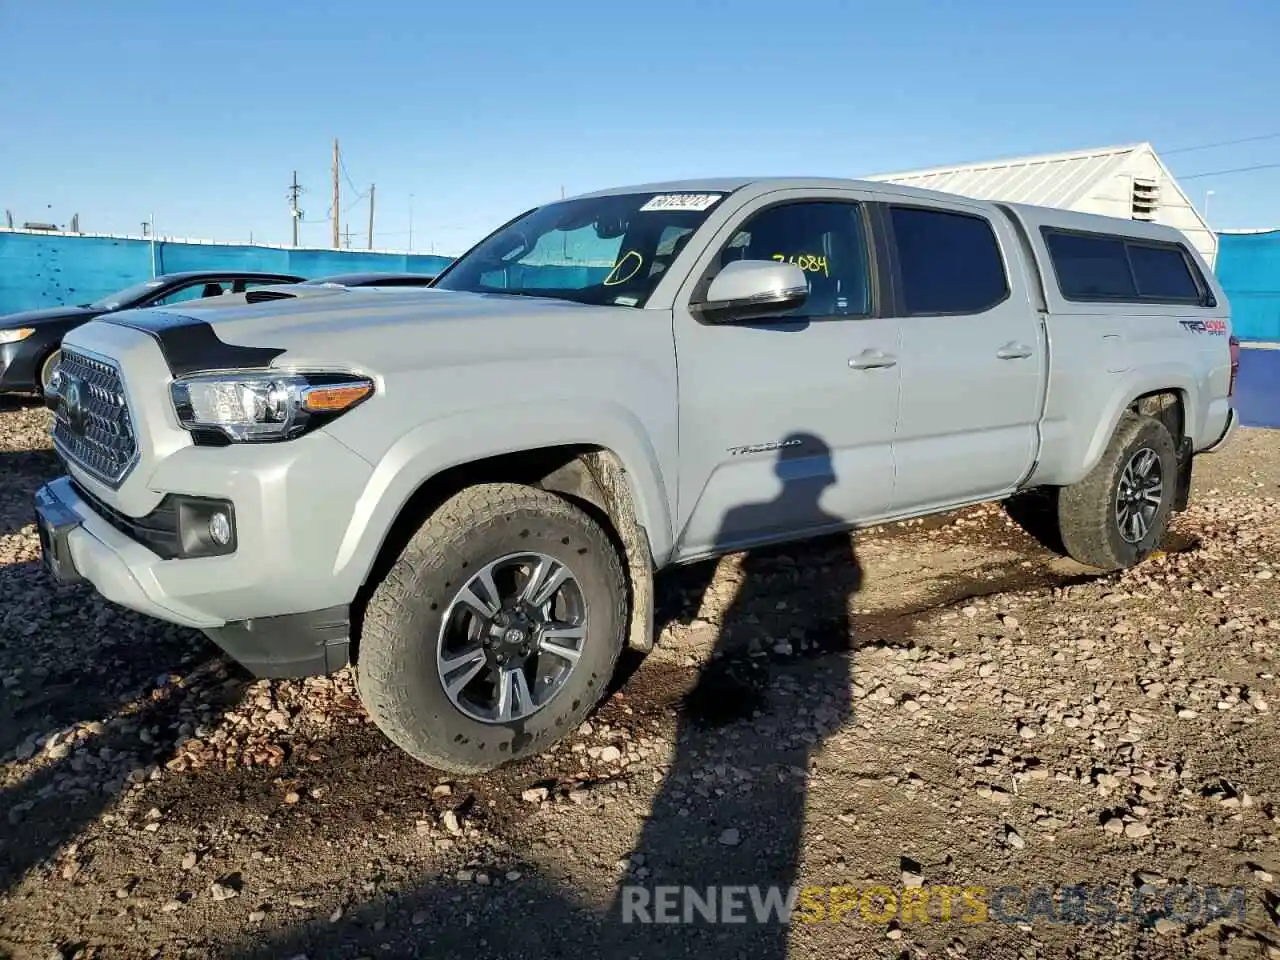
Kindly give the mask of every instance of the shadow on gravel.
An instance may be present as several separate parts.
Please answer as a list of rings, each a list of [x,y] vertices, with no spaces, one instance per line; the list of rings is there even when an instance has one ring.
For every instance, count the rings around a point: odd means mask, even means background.
[[[1003,506],[1008,516],[1043,547],[1055,554],[1063,555],[1066,551],[1060,534],[1057,513],[1058,505],[1056,488],[1041,488],[1019,493],[1005,501]]]
[[[429,956],[436,958],[587,956],[653,958],[691,955],[772,959],[786,957],[788,926],[769,913],[757,914],[748,898],[737,905],[745,922],[708,923],[691,914],[692,923],[645,923],[662,913],[654,888],[687,885],[703,895],[709,886],[775,887],[784,898],[798,873],[810,758],[826,736],[839,728],[851,712],[851,597],[861,586],[862,574],[848,535],[821,540],[806,550],[803,565],[779,551],[758,551],[743,558],[737,592],[723,614],[713,656],[679,707],[674,760],[645,821],[627,871],[602,912],[594,890],[581,896],[530,868],[517,881],[489,888],[439,877],[349,908],[336,925],[321,919],[241,944],[231,955],[245,957]],[[722,541],[744,530],[764,531],[784,518],[805,517],[816,528],[835,522],[818,505],[823,490],[835,482],[829,448],[815,436],[801,435],[776,468],[783,487],[776,500],[734,508],[722,520]],[[662,606],[665,617],[689,613],[689,585],[711,581],[714,563],[675,583]],[[766,633],[785,605],[786,634]]]
[[[0,502],[0,537],[18,533],[22,528],[35,522],[33,496],[38,487],[61,472],[60,462],[52,449],[10,451],[0,450],[0,490],[5,495]]]
[[[178,735],[178,703],[185,695],[184,687],[156,685],[158,678],[208,659],[211,649],[191,633],[106,605],[86,587],[55,584],[39,562],[0,564],[0,661],[8,681],[0,701],[0,757],[37,761],[38,765],[26,778],[0,790],[0,894],[12,888],[29,871],[46,863],[62,848],[83,836],[115,802],[131,778],[138,779],[168,756]]]
[[[12,889],[30,870],[53,866],[56,855],[74,841],[80,851],[61,865],[76,871],[94,857],[92,827],[117,803],[130,784],[144,781],[149,771],[169,758],[179,739],[180,703],[186,692],[179,688],[157,688],[144,681],[132,690],[114,697],[90,680],[66,682],[6,709],[5,724],[13,723],[23,733],[32,729],[60,732],[53,748],[43,747],[35,751],[50,761],[16,784],[0,792],[0,858],[0,894]],[[55,723],[31,723],[46,693],[59,697],[69,692],[73,698],[80,692],[81,708],[63,716]],[[162,674],[180,661],[157,647],[154,656],[136,665],[142,670]],[[240,699],[237,691],[227,692],[226,704]],[[91,725],[92,731],[71,729],[83,724]],[[210,665],[219,670],[223,665],[214,659]],[[243,681],[228,681],[242,689]]]

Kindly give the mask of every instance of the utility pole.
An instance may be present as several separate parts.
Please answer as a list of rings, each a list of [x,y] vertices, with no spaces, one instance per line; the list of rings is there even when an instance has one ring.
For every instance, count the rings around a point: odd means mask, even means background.
[[[340,248],[340,191],[339,172],[340,164],[339,143],[336,137],[333,142],[332,179],[333,206],[332,211],[332,244],[335,249]]]
[[[293,179],[289,192],[290,210],[292,222],[292,246],[297,248],[299,241],[299,224],[303,214],[299,206],[298,200],[304,189],[298,184],[296,169],[293,173]]]
[[[409,225],[409,251],[413,252],[413,204],[414,194],[410,193],[409,196]]]
[[[371,184],[369,194],[369,213],[368,236],[368,249],[373,250],[374,226],[374,216],[375,184]]]

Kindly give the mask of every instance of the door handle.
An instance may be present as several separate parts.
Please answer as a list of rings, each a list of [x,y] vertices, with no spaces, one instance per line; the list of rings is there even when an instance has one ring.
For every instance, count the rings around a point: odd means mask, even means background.
[[[849,359],[848,364],[851,369],[859,370],[894,367],[897,362],[896,357],[878,350],[868,349]]]
[[[997,351],[997,357],[1001,359],[1020,359],[1032,357],[1033,352],[1032,348],[1019,342],[1013,341],[1006,344]]]

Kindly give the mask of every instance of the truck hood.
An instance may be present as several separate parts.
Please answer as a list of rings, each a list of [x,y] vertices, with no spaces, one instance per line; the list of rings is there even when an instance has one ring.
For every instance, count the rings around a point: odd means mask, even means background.
[[[636,312],[634,307],[590,306],[562,300],[516,295],[462,293],[425,288],[402,290],[310,288],[290,287],[300,295],[247,305],[120,311],[97,321],[146,331],[160,343],[175,376],[238,366],[321,364],[326,368],[338,364],[385,370],[422,366],[426,356],[434,363],[464,363],[513,355],[565,355],[588,325],[597,327],[602,316]]]

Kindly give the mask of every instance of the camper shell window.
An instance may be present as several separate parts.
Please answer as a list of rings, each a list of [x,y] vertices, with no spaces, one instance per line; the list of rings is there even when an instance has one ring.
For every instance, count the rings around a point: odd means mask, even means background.
[[[1214,306],[1214,298],[1202,274],[1183,246],[1179,244],[1115,235],[1042,227],[1042,232],[1062,296],[1069,301],[1139,303],[1173,303]]]

